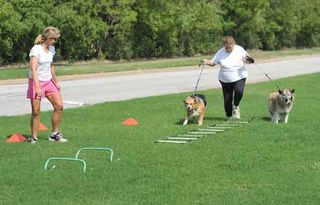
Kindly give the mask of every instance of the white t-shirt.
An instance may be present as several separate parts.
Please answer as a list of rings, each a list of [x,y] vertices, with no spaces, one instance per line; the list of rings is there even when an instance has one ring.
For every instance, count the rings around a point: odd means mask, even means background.
[[[244,48],[238,45],[235,45],[234,48],[231,53],[227,52],[224,47],[219,50],[218,51],[212,59],[215,64],[219,64],[220,66],[219,76],[218,77],[220,81],[227,83],[235,82],[237,81],[248,77],[248,73],[246,69],[245,70],[244,62],[245,58],[248,54],[244,49]]]
[[[38,58],[38,64],[36,69],[39,82],[40,81],[47,81],[52,79],[51,69],[51,65],[53,61],[53,57],[55,54],[55,47],[53,46],[49,46],[49,48],[48,52],[45,52],[44,47],[43,49],[42,45],[34,45],[31,50],[29,54],[30,59],[33,56]],[[29,77],[31,80],[32,76],[32,71],[30,67],[29,73]]]

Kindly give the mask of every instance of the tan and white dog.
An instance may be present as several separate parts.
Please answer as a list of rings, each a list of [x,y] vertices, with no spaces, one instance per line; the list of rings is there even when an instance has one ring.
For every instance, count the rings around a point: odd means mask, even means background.
[[[284,121],[284,124],[288,122],[289,115],[291,111],[293,106],[294,96],[294,89],[285,89],[281,90],[278,90],[278,92],[271,93],[269,96],[268,101],[268,107],[271,117],[271,121],[275,123],[279,123],[279,120]]]
[[[186,125],[191,118],[197,118],[197,121],[198,125],[202,125],[207,103],[204,95],[198,94],[193,94],[185,99],[183,102],[187,113],[186,117],[183,123],[183,125]]]

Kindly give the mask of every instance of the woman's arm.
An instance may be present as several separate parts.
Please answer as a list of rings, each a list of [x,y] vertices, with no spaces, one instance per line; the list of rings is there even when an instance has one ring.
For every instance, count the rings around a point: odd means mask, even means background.
[[[32,78],[34,82],[35,86],[36,94],[36,98],[41,98],[42,95],[40,85],[37,74],[38,57],[32,56],[30,60],[30,66],[32,73]]]
[[[55,84],[58,89],[59,90],[60,90],[60,86],[57,78],[55,74],[55,70],[53,65],[51,63],[51,68],[52,80],[53,80]]]
[[[204,65],[214,66],[217,64],[212,61],[214,60],[203,59],[202,62]]]
[[[247,63],[251,64],[255,62],[255,60],[251,57],[248,55],[246,55],[245,60]]]

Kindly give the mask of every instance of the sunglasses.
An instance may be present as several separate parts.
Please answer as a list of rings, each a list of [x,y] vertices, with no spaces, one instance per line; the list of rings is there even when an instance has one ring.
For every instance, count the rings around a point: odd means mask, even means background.
[[[48,38],[51,40],[57,41],[59,39],[55,38]]]

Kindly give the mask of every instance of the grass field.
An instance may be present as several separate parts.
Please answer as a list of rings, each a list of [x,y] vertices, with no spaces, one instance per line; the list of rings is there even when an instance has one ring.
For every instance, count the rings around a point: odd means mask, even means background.
[[[181,100],[191,93],[185,93],[117,102],[104,103],[93,106],[65,110],[62,129],[64,134],[69,140],[68,144],[51,143],[45,139],[50,132],[41,132],[39,144],[33,145],[26,143],[6,143],[5,139],[18,130],[28,137],[29,133],[29,116],[0,117],[0,148],[3,152],[0,156],[0,204],[93,204],[163,205],[226,204],[243,205],[272,204],[318,204],[320,199],[320,152],[318,104],[320,100],[319,89],[320,73],[278,80],[277,82],[283,87],[295,88],[296,96],[295,104],[288,124],[273,124],[269,122],[267,108],[267,95],[276,89],[271,83],[248,84],[241,106],[241,113],[244,120],[256,117],[251,123],[210,137],[206,137],[185,145],[153,143],[158,139],[196,129],[197,125],[180,126],[185,113]],[[81,157],[87,161],[87,171],[83,174],[81,164],[68,162],[54,162],[57,168],[44,171],[44,163],[50,157],[74,157],[80,147],[111,147],[115,151],[114,162],[108,162],[109,155],[101,151],[83,153]],[[208,99],[208,108],[203,127],[223,121],[224,114],[220,89],[202,91]],[[122,121],[129,117],[135,117],[140,124],[134,127],[122,125]],[[43,112],[41,120],[45,125],[50,126],[50,112]]]
[[[101,73],[111,72],[128,71],[138,70],[157,69],[163,69],[173,67],[177,69],[180,67],[189,66],[197,66],[200,60],[204,58],[211,58],[211,56],[197,56],[195,57],[174,58],[168,59],[140,60],[137,60],[128,62],[124,61],[119,62],[119,61],[110,62],[97,61],[79,62],[71,64],[69,63],[56,62],[55,65],[57,75],[61,76],[66,75],[82,74]],[[310,49],[297,49],[277,51],[264,51],[256,50],[248,51],[257,61],[257,62],[270,59],[274,59],[294,56],[311,55],[320,55],[320,48],[312,48]],[[14,79],[23,78],[27,78],[28,69],[28,65],[16,67],[15,68],[13,64],[9,67],[3,67],[0,70],[0,80]]]

